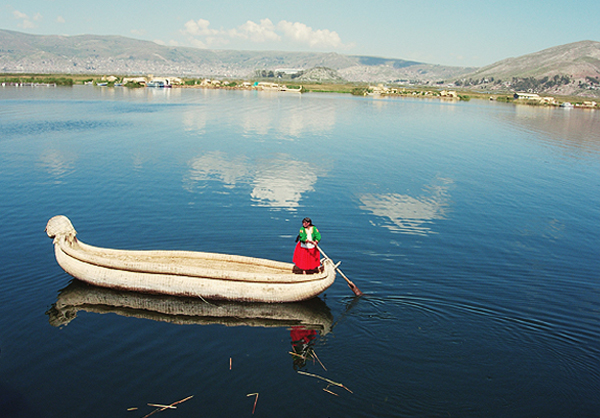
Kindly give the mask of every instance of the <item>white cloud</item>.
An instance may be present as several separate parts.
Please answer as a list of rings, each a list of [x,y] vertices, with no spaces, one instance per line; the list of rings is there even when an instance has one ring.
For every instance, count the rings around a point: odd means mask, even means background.
[[[252,42],[261,43],[269,41],[276,41],[280,40],[280,36],[276,33],[274,24],[268,18],[260,20],[260,24],[250,21],[250,20],[236,29],[229,31],[230,37],[237,37],[251,40]]]
[[[188,36],[188,40],[193,46],[204,48],[211,46],[227,44],[231,41],[239,41],[264,44],[272,42],[283,43],[288,42],[305,46],[309,48],[331,49],[346,48],[337,32],[326,29],[314,29],[301,22],[290,22],[282,20],[276,26],[270,19],[266,18],[257,23],[250,20],[235,28],[227,29],[210,29],[210,23],[207,19],[188,20],[180,32]]]
[[[21,19],[26,20],[24,19],[29,19],[27,15],[17,10],[15,10],[14,12],[13,10],[13,15],[14,15],[16,19]]]
[[[179,32],[188,35],[188,41],[192,46],[203,49],[207,48],[210,45],[226,44],[228,41],[225,31],[209,28],[210,22],[204,19],[200,19],[196,20],[190,20],[184,24],[184,28]]]
[[[56,19],[56,22],[61,24],[66,23],[66,21],[62,16],[58,16]]]
[[[343,46],[340,36],[334,31],[330,31],[326,29],[312,30],[314,29],[300,22],[293,23],[283,20],[278,23],[278,29],[282,31],[286,37],[296,42],[307,45],[311,47],[326,47],[337,48]]]
[[[36,24],[32,21],[40,21],[44,17],[39,13],[35,14],[32,19],[26,14],[16,10],[13,11],[13,16],[17,19],[21,21],[17,26],[24,29],[28,29],[35,28]]]
[[[193,36],[213,36],[219,34],[219,30],[211,29],[209,28],[210,22],[204,19],[200,19],[196,21],[190,20],[184,24],[183,32]]]

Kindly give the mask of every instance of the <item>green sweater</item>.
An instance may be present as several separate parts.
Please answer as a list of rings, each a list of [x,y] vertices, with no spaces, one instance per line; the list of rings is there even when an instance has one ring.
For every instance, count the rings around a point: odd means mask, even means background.
[[[299,241],[303,243],[307,241],[308,236],[307,235],[306,229],[303,227],[301,227],[299,233]],[[321,239],[321,235],[317,228],[313,225],[313,230],[312,241],[314,241],[319,242]]]

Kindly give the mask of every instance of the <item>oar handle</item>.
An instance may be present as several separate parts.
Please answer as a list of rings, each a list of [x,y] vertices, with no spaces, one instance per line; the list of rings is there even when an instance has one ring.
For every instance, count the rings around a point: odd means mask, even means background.
[[[346,281],[352,291],[353,291],[356,296],[362,296],[363,294],[353,282],[349,280],[346,276],[336,264],[334,267],[336,271],[340,273],[340,274]],[[323,256],[327,259],[328,259],[333,262],[321,248],[318,244],[315,244],[316,247]]]

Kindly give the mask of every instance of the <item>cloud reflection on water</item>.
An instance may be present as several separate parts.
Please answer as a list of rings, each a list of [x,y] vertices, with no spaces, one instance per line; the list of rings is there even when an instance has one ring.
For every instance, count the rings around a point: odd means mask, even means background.
[[[311,106],[303,105],[301,96],[287,96],[283,98],[274,93],[260,92],[262,101],[252,108],[243,109],[240,120],[244,135],[266,135],[275,132],[290,139],[296,138],[308,133],[317,133],[321,135],[325,132],[331,131],[336,124],[336,107],[327,102],[311,103]],[[267,99],[280,102],[280,106],[275,113],[268,105],[272,104]]]
[[[253,161],[244,156],[228,157],[225,153],[216,151],[195,158],[189,162],[190,169],[184,180],[184,188],[191,192],[199,188],[205,188],[209,181],[215,180],[223,184],[225,188],[247,187],[253,203],[257,206],[286,209],[294,212],[300,205],[300,201],[305,194],[314,190],[314,185],[318,178],[319,169],[311,163],[296,160],[285,154],[276,155],[272,158]]]
[[[209,152],[194,158],[188,162],[189,170],[184,179],[184,188],[189,191],[207,188],[209,181],[218,181],[228,190],[246,187],[253,205],[295,211],[306,194],[313,191],[319,175],[325,171],[313,163],[299,160],[286,154],[278,154],[268,158],[255,157],[249,158],[243,154],[243,146],[254,143],[262,143],[270,139],[275,141],[278,146],[285,140],[292,141],[307,134],[318,134],[320,139],[336,125],[336,107],[331,100],[309,101],[303,100],[301,95],[289,95],[254,91],[243,92],[250,100],[242,102],[235,101],[236,108],[224,107],[225,111],[216,114],[208,112],[201,106],[192,106],[182,109],[182,123],[186,132],[203,137],[210,134],[215,126],[225,123],[239,125],[241,136],[235,136],[236,144],[230,146],[238,152],[237,156],[220,151]],[[225,115],[236,115],[234,119],[220,120]],[[208,90],[207,95],[211,97],[218,94]]]
[[[414,197],[397,193],[375,194],[370,193],[361,195],[360,200],[362,204],[361,209],[369,211],[378,217],[384,218],[382,226],[398,233],[417,235],[425,235],[436,232],[431,230],[430,221],[444,219],[446,214],[449,201],[448,191],[454,181],[448,179],[438,179],[434,184],[426,188],[428,193],[419,197]]]
[[[240,156],[228,160],[226,153],[215,151],[189,161],[190,171],[184,183],[187,190],[192,191],[193,187],[204,187],[203,184],[196,186],[198,183],[202,183],[211,180],[217,180],[223,183],[225,187],[230,189],[235,187],[237,183],[250,176],[250,169],[246,157]]]
[[[258,206],[279,207],[294,211],[298,206],[303,194],[314,191],[314,185],[317,180],[316,167],[312,167],[310,163],[293,160],[286,156],[280,156],[282,157],[264,161],[258,165],[254,181],[254,187],[251,194],[252,199]]]
[[[40,165],[53,177],[55,181],[59,182],[62,177],[74,170],[76,158],[68,153],[50,149],[43,152],[40,157]]]

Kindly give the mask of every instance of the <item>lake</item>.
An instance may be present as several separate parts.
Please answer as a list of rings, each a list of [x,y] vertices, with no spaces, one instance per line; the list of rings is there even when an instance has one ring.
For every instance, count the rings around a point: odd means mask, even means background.
[[[161,406],[183,401],[174,409],[157,412],[155,417],[512,417],[597,417],[600,406],[600,113],[596,111],[522,106],[477,100],[466,102],[310,93],[306,94],[190,89],[135,89],[77,86],[70,88],[0,88],[0,206],[3,248],[0,257],[0,416],[8,417],[144,417]],[[320,297],[307,303],[261,306],[111,291],[85,285],[66,274],[55,262],[52,243],[43,230],[49,217],[68,215],[83,242],[112,248],[210,251],[290,261],[301,219],[309,215],[322,234],[322,248],[366,296],[357,299],[341,277]]]

